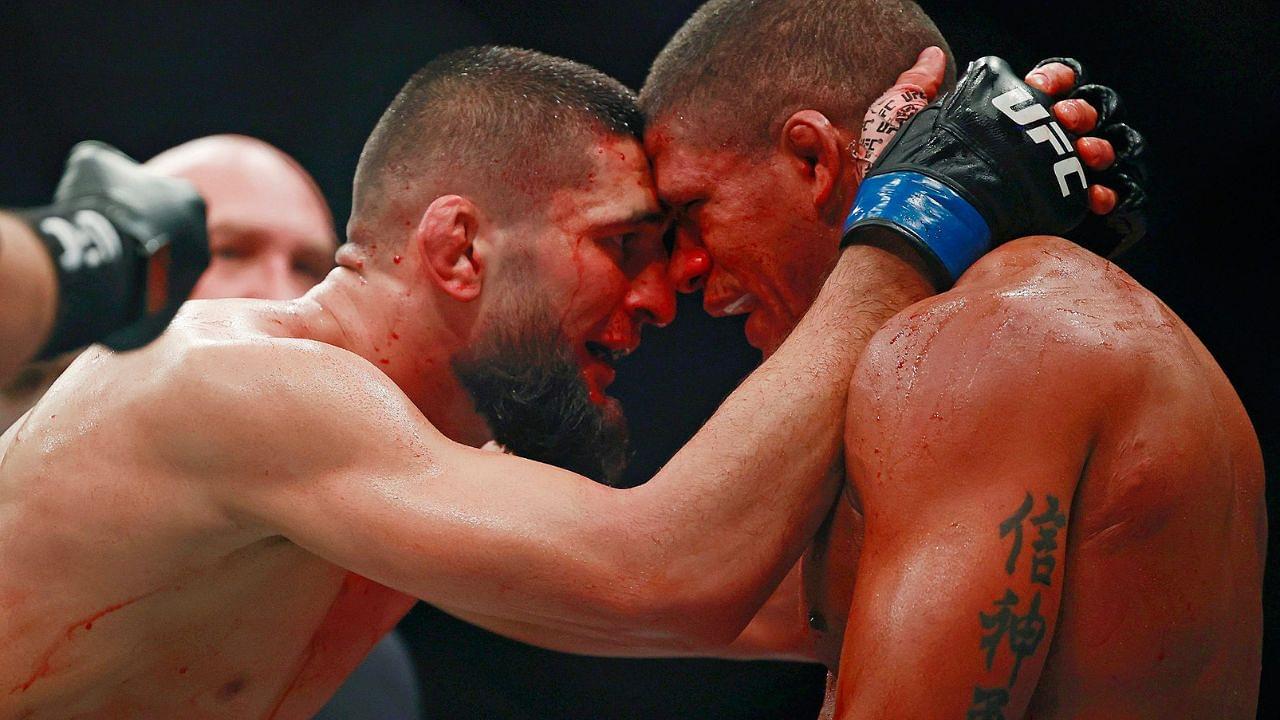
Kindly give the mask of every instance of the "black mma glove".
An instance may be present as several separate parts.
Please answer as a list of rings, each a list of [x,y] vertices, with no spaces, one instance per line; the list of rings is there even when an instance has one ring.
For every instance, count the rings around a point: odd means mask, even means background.
[[[53,258],[59,282],[59,303],[53,331],[38,359],[45,359],[94,342],[103,342],[117,350],[135,349],[155,338],[164,329],[209,263],[204,203],[189,182],[153,174],[116,149],[99,142],[81,142],[72,149],[52,206],[16,213],[30,225]]]
[[[1081,224],[1089,213],[1086,171],[1075,150],[1074,143],[1049,110],[1056,100],[1023,82],[1002,59],[989,57],[973,62],[952,93],[913,116],[884,149],[862,183],[846,223],[844,244],[856,242],[867,227],[886,227],[906,238],[920,251],[938,287],[949,287],[970,265],[995,245],[1030,234],[1064,234]]]
[[[1110,141],[1115,153],[1115,164],[1103,171],[1088,171],[1092,181],[1110,188],[1117,193],[1117,206],[1104,216],[1089,213],[1079,226],[1065,235],[1069,239],[1100,255],[1112,257],[1125,251],[1145,235],[1146,225],[1144,214],[1148,177],[1143,159],[1145,140],[1141,134],[1123,122],[1123,102],[1117,93],[1109,87],[1088,83],[1086,72],[1079,62],[1072,58],[1059,57],[1046,59],[1037,64],[1036,68],[1055,62],[1072,67],[1077,84],[1068,97],[1084,99],[1099,113],[1096,128],[1088,134]]]

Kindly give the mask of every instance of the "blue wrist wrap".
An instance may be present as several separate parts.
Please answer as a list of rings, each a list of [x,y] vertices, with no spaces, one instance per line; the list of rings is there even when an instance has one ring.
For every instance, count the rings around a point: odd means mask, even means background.
[[[871,225],[887,227],[906,235],[926,255],[926,259],[944,269],[952,283],[990,248],[991,238],[989,227],[977,210],[950,187],[928,176],[915,172],[899,171],[869,177],[863,181],[844,225],[845,237],[855,228]]]

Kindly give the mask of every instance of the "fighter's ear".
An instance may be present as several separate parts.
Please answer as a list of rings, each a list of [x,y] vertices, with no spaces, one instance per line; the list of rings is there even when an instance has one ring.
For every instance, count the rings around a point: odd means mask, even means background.
[[[471,200],[457,195],[446,195],[435,199],[423,214],[413,238],[424,258],[424,270],[440,289],[457,300],[467,302],[475,299],[480,293],[484,269],[481,259],[475,252],[475,240],[479,223],[479,211]]]
[[[800,171],[806,174],[806,181],[812,185],[814,205],[821,213],[833,198],[848,163],[843,154],[839,131],[822,112],[810,109],[803,109],[792,114],[785,123],[780,138],[781,150],[795,161]]]

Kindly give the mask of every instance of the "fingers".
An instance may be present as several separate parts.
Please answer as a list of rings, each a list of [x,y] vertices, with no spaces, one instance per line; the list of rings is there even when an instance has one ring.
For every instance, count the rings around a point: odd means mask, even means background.
[[[1088,190],[1089,206],[1090,211],[1098,215],[1105,215],[1113,211],[1116,207],[1118,200],[1117,193],[1113,190],[1104,186],[1095,184],[1090,186]]]
[[[1145,153],[1145,140],[1141,134],[1129,126],[1123,123],[1114,123],[1102,129],[1099,136],[1106,140],[1113,148],[1119,160],[1126,161],[1138,159]]]
[[[1075,82],[1082,84],[1088,82],[1087,74],[1081,63],[1074,58],[1068,57],[1051,57],[1040,61],[1033,69],[1034,70],[1053,63],[1065,65],[1073,70],[1075,77]]]
[[[1122,109],[1119,95],[1112,89],[1102,85],[1090,84],[1079,87],[1071,94],[1072,98],[1083,100],[1093,107],[1098,113],[1098,125],[1107,124],[1117,119]]]
[[[1104,170],[1112,166],[1116,159],[1116,153],[1111,143],[1104,139],[1096,137],[1084,137],[1076,141],[1076,149],[1083,163],[1089,168],[1096,171]]]
[[[1115,190],[1117,197],[1117,209],[1122,211],[1131,212],[1142,209],[1146,203],[1145,180],[1142,179],[1142,169],[1138,167],[1127,167],[1128,172],[1110,171],[1105,179],[1107,186]]]
[[[935,46],[930,46],[920,53],[913,67],[902,73],[896,81],[895,85],[915,85],[922,89],[931,101],[937,94],[944,79],[946,64],[946,57],[942,50]]]
[[[1038,67],[1026,76],[1025,83],[1049,95],[1056,97],[1068,93],[1074,88],[1076,80],[1076,73],[1072,68],[1060,62],[1051,62],[1045,65]]]
[[[1099,115],[1097,110],[1089,103],[1080,99],[1072,99],[1058,102],[1053,105],[1053,113],[1067,131],[1081,135],[1092,132],[1098,124]]]

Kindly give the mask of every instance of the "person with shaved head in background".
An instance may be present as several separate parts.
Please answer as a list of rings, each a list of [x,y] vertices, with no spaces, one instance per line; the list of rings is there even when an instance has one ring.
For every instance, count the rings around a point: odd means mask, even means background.
[[[835,673],[825,712],[838,718],[1251,718],[1257,699],[1261,645],[1261,586],[1266,530],[1259,443],[1239,399],[1212,357],[1172,311],[1111,262],[1060,237],[1028,236],[997,248],[964,272],[950,273],[945,252],[925,249],[929,227],[892,218],[895,188],[930,186],[905,162],[894,176],[867,170],[857,152],[876,123],[862,124],[868,105],[923,49],[946,43],[920,7],[903,0],[711,0],[696,12],[659,55],[640,94],[658,194],[677,213],[672,278],[684,290],[700,290],[712,315],[745,314],[747,339],[769,356],[786,338],[836,260],[846,228],[868,218],[895,231],[890,245],[917,267],[914,280],[944,291],[895,314],[872,338],[856,369],[850,393],[845,440],[847,484],[791,584],[784,587],[738,642],[745,655],[819,659]],[[1087,191],[1094,211],[1119,207],[1105,222],[1093,220],[1080,239],[1105,255],[1135,235],[1142,193],[1135,163],[1142,138],[1114,120],[1116,102],[1096,86],[1082,86],[1076,100],[1055,107],[1055,121],[1071,133],[1096,122],[1115,146],[1103,150],[1092,137],[1077,141],[1078,156],[1110,186]],[[1052,94],[1083,82],[1072,61],[1039,67],[1026,82]],[[920,119],[944,128],[938,140],[962,125],[944,104]],[[1020,103],[999,111],[1045,130],[1045,151],[1052,157],[1047,113],[1029,121]],[[862,183],[873,186],[882,205],[853,203]],[[901,140],[885,153],[924,151]],[[935,227],[954,221],[950,204]],[[976,72],[999,67],[984,59]]]
[[[289,299],[300,296],[328,273],[337,244],[331,212],[315,181],[294,159],[264,141],[241,135],[214,135],[193,140],[160,153],[143,166],[157,173],[190,181],[205,200],[210,260],[190,296],[194,299],[229,298]],[[0,431],[9,426],[37,400],[76,356],[75,352],[26,367],[0,389]]]
[[[284,300],[300,297],[330,271],[337,243],[331,211],[320,189],[306,170],[286,153],[260,139],[228,134],[202,137],[161,152],[143,165],[151,172],[191,182],[205,202],[210,261],[191,292],[191,299],[244,298]],[[416,718],[418,704],[416,682],[408,651],[394,631],[380,641],[317,717],[349,718],[355,709],[376,714],[381,718]],[[0,433],[29,409],[75,358],[78,351],[26,367],[0,391]]]

